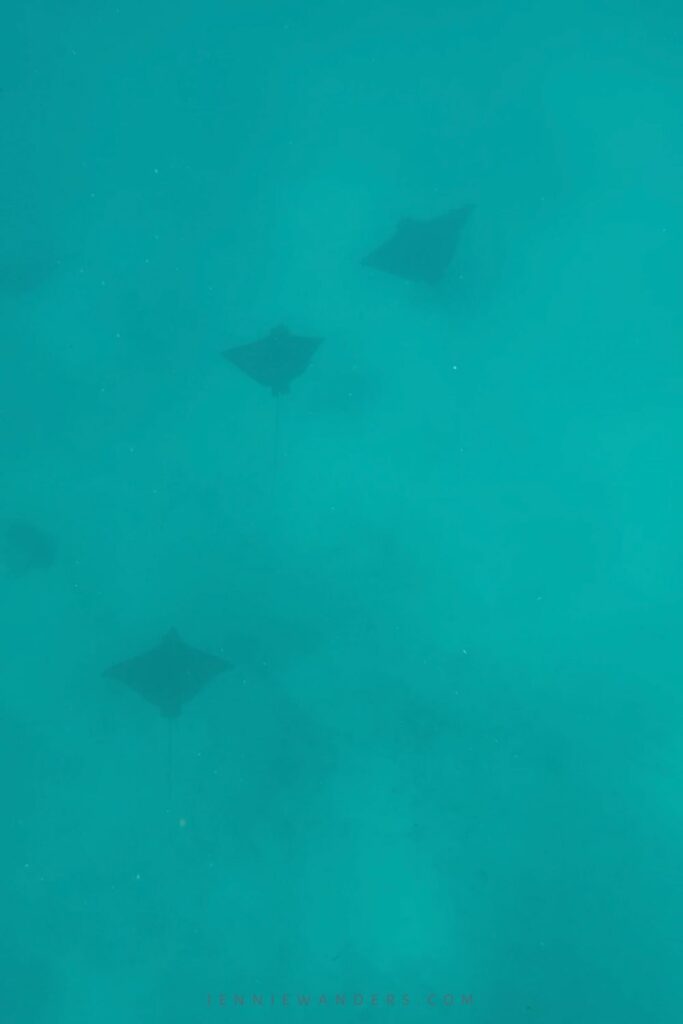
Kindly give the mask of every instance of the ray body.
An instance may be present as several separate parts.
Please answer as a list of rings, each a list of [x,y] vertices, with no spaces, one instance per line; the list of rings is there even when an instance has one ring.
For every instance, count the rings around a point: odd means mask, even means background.
[[[435,284],[443,277],[455,254],[463,227],[473,210],[473,206],[465,206],[426,221],[407,218],[401,220],[391,237],[368,255],[363,262],[366,265],[403,279],[430,284]]]
[[[15,296],[19,297],[45,286],[63,267],[59,260],[48,257],[24,259],[20,258],[14,261],[4,261],[0,263],[0,294]]]
[[[164,717],[173,718],[179,715],[183,705],[196,696],[211,679],[233,667],[222,658],[201,651],[186,644],[175,630],[171,630],[163,638],[159,644],[150,651],[114,665],[105,672],[105,676],[121,681],[159,709]]]
[[[13,520],[5,524],[2,539],[2,560],[8,572],[13,575],[22,575],[31,571],[48,569],[55,561],[57,545],[53,538],[28,522],[21,520]]]
[[[263,386],[270,388],[274,397],[287,393],[293,380],[304,373],[308,367],[313,356],[321,343],[321,339],[299,336],[291,333],[286,327],[281,326],[273,329],[264,337],[254,342],[227,350],[224,355],[234,366]]]

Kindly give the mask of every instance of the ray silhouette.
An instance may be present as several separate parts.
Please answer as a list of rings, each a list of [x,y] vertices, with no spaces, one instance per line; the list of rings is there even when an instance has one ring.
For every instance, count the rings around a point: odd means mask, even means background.
[[[420,283],[435,284],[443,277],[455,254],[463,227],[473,210],[473,206],[467,205],[431,219],[421,220],[406,218],[400,221],[392,235],[363,260],[364,265],[404,279]]]
[[[292,381],[305,372],[322,341],[320,338],[300,336],[292,333],[284,326],[276,326],[265,336],[253,342],[226,350],[223,354],[235,367],[261,385],[270,389],[273,396],[277,398],[289,392]],[[275,403],[275,417],[273,437],[272,476],[273,494],[275,491],[278,473],[280,422],[280,402]]]
[[[224,356],[238,369],[263,386],[269,388],[275,397],[288,393],[293,380],[305,372],[321,342],[319,338],[305,337],[293,334],[285,326],[278,326],[270,331],[266,336],[253,342],[232,348],[224,352]]]
[[[5,524],[2,537],[1,552],[2,562],[10,575],[19,576],[37,570],[49,569],[55,561],[57,546],[56,541],[52,537],[30,523],[22,520],[11,520]]]
[[[212,678],[232,668],[228,662],[221,658],[191,647],[182,640],[176,630],[172,629],[149,651],[116,664],[105,671],[104,675],[122,682],[160,710],[163,717],[171,719],[178,717],[184,704],[196,696]]]
[[[167,756],[168,815],[171,822],[174,802],[173,765],[173,725],[184,705],[198,694],[211,679],[231,669],[232,665],[223,659],[189,646],[180,637],[177,629],[170,629],[156,646],[149,651],[113,665],[104,672],[105,676],[121,682],[137,693],[148,702],[157,707],[163,717],[168,721]],[[179,824],[184,825],[184,819],[179,819]]]
[[[37,290],[48,284],[63,268],[63,261],[47,256],[41,257],[19,258],[11,260],[3,259],[0,263],[0,294],[19,297]]]

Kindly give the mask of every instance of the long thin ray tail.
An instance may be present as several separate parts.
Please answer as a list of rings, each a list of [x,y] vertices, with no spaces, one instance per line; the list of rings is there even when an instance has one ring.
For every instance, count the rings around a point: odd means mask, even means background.
[[[173,718],[169,717],[168,722],[167,747],[167,813],[172,821],[174,797],[174,729]]]
[[[173,891],[175,868],[175,861],[174,850],[176,838],[176,824],[174,803],[175,799],[174,784],[174,718],[169,716],[168,720],[167,741],[167,824],[168,828],[167,869],[168,873],[167,880],[169,891]],[[174,923],[173,900],[169,899],[165,911],[163,921],[163,938],[165,958],[170,966],[174,958]]]
[[[280,412],[281,404],[280,398],[276,397],[274,402],[275,406],[273,444],[273,463],[272,467],[273,479],[273,491],[277,492],[277,481],[279,469],[280,455],[280,426],[281,416]]]

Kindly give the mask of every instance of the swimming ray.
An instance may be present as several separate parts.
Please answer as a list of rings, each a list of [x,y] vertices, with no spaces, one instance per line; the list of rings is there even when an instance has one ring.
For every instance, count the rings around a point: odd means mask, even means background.
[[[458,245],[462,230],[474,207],[468,205],[428,220],[419,220],[408,218],[401,220],[390,238],[370,253],[362,262],[366,265],[403,279],[430,284],[435,284],[443,277],[452,260]]]

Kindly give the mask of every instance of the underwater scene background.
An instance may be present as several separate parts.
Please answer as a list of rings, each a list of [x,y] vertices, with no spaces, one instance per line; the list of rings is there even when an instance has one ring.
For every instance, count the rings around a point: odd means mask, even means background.
[[[507,4],[499,0],[166,0],[8,0],[0,34],[0,316],[3,362],[0,384],[0,764],[4,784],[0,1019],[8,1024],[189,1024],[238,1019],[674,1024],[682,1012],[683,701],[681,695],[683,142],[680,5],[666,0]],[[454,253],[438,282],[414,282],[363,262],[406,218],[424,223],[471,204]],[[276,397],[223,356],[280,328],[321,341],[287,393]]]

